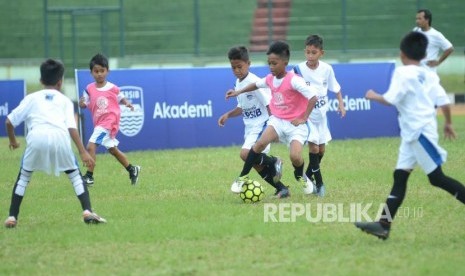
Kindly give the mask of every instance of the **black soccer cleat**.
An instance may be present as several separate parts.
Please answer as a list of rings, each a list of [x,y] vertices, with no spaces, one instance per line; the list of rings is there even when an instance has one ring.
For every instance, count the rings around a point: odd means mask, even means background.
[[[84,185],[85,183],[87,186],[88,187],[92,187],[94,184],[94,180],[93,176],[91,176],[87,174],[83,176]]]
[[[129,176],[132,185],[136,185],[138,181],[139,175],[141,168],[140,166],[132,166],[132,167],[129,172],[130,175]]]
[[[390,229],[386,226],[384,226],[379,222],[355,222],[355,226],[363,231],[367,233],[375,236],[379,238],[379,239],[386,240],[389,236]]]
[[[278,199],[290,197],[290,193],[288,188],[284,188],[278,191],[276,191],[275,196],[275,198],[280,198]]]

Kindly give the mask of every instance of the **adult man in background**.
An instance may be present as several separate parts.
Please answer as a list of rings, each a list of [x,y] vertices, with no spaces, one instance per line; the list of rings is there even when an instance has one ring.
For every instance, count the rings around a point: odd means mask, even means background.
[[[428,38],[428,43],[426,53],[426,57],[421,61],[421,65],[432,70],[432,71],[436,72],[437,67],[454,51],[453,45],[443,34],[432,27],[432,14],[430,10],[426,9],[421,9],[417,11],[416,18],[416,23],[417,27],[412,30],[423,33]],[[441,50],[443,54],[439,56]]]

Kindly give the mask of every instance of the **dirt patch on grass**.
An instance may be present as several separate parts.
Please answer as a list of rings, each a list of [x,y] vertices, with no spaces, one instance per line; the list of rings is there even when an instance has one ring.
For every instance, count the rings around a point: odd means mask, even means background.
[[[451,111],[453,115],[465,115],[465,104],[454,104],[456,105],[451,105]]]
[[[454,104],[456,105],[451,105],[451,111],[452,115],[465,115],[465,104]],[[442,115],[441,109],[439,107],[438,109],[438,114],[440,114]]]

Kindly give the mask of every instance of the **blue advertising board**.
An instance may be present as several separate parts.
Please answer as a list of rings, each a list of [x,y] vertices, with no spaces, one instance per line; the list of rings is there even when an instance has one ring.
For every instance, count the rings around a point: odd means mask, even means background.
[[[108,76],[109,81],[119,86],[126,98],[132,102],[135,107],[134,112],[122,106],[122,114],[120,131],[117,138],[120,142],[120,148],[124,151],[222,146],[239,145],[243,143],[243,123],[240,117],[228,120],[224,127],[219,127],[217,121],[223,113],[234,108],[238,104],[235,99],[224,100],[226,91],[235,85],[235,77],[227,66],[217,68],[147,69],[123,69],[111,70]],[[370,102],[364,99],[365,92],[371,88],[383,93],[388,89],[395,63],[367,63],[365,64],[334,64],[334,68],[336,76],[341,85],[347,112],[346,118],[340,119],[336,113],[337,101],[334,95],[330,96],[330,106],[329,119],[334,139],[360,138],[398,135],[398,129],[395,109]],[[88,69],[86,70],[76,70],[77,97],[81,97],[86,85],[94,81]],[[91,114],[87,109],[80,110],[82,126],[81,132],[85,143],[89,138],[93,130]],[[269,73],[268,66],[251,67],[251,71],[261,77]]]
[[[23,98],[25,97],[26,91],[25,80],[0,80],[0,137],[7,136],[5,125],[6,117],[13,109],[17,107]],[[25,130],[24,123],[15,128],[15,134],[19,136],[24,136]]]
[[[387,106],[364,99],[367,89],[372,89],[380,93],[386,92],[391,81],[392,74],[395,68],[395,63],[361,63],[359,64],[337,64],[333,65],[336,77],[340,84],[347,113],[346,118],[341,119],[337,112],[337,100],[334,93],[329,93],[330,100],[329,102],[330,108],[328,114],[328,118],[332,135],[334,139],[386,137],[395,136],[399,135],[399,130],[397,118],[397,110],[391,106]]]

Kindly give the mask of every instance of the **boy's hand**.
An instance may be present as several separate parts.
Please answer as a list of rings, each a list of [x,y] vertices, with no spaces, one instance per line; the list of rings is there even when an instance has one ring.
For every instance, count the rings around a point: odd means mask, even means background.
[[[85,167],[93,167],[95,166],[95,162],[94,160],[87,151],[83,151],[85,152],[80,153],[81,159],[82,160]]]
[[[228,99],[232,97],[235,97],[239,95],[239,93],[233,89],[228,90],[226,93],[226,97],[224,98]]]
[[[291,121],[292,126],[293,125],[296,126],[298,126],[307,122],[307,120],[301,118],[297,118]]]
[[[345,110],[344,106],[339,106],[338,109],[337,113],[338,112],[340,114],[341,118],[344,118],[346,114],[346,110]]]
[[[452,140],[456,138],[457,136],[455,131],[452,125],[453,124],[445,124],[444,129],[444,135],[445,139],[449,139]]]
[[[20,147],[20,143],[16,142],[18,141],[12,141],[14,142],[10,142],[9,145],[9,149],[12,150],[16,149]]]
[[[131,111],[134,111],[134,109],[133,105],[129,102],[128,103],[127,102],[125,106],[131,109]]]
[[[376,96],[377,94],[374,90],[370,89],[366,92],[365,97],[366,99],[373,100]]]
[[[87,106],[85,102],[85,98],[83,97],[82,96],[79,100],[79,106],[82,108],[86,108]]]
[[[221,116],[218,120],[218,124],[221,128],[222,127],[224,126],[226,121],[228,118],[227,114],[225,114]]]

